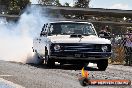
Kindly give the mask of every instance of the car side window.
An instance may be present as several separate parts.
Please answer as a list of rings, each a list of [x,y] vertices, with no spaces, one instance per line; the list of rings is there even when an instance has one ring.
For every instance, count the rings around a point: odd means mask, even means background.
[[[40,34],[40,36],[44,36],[47,35],[47,30],[48,24],[44,24],[42,30]]]
[[[45,26],[46,26],[44,23],[42,30],[43,32],[45,30]]]

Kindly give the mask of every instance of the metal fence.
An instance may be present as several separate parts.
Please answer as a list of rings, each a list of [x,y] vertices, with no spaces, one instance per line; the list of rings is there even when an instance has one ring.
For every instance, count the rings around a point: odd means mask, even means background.
[[[111,63],[124,64],[128,65],[132,65],[132,34],[115,34],[110,37],[106,39],[110,39],[112,44],[112,50]],[[129,43],[131,43],[129,45],[131,46],[127,47],[127,43],[129,39]]]

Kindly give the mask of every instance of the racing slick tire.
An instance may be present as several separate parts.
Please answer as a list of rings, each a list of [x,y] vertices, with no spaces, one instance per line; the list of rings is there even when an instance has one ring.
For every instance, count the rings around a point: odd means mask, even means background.
[[[53,68],[55,65],[55,61],[53,59],[49,58],[48,53],[48,51],[46,47],[45,54],[45,63],[47,67]]]
[[[100,71],[105,71],[108,65],[108,59],[106,60],[100,60],[97,62],[97,66]]]

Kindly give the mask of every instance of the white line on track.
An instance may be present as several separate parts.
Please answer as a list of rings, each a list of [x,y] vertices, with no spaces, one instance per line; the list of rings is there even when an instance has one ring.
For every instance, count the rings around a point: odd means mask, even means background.
[[[9,77],[13,75],[11,75],[0,75],[0,77]]]
[[[26,88],[22,86],[14,83],[10,81],[8,81],[2,78],[0,78],[0,83],[4,83],[5,85],[5,87],[8,88]],[[8,87],[6,87],[7,86],[8,84]],[[1,84],[0,87],[1,88]],[[4,88],[4,87],[3,86],[3,88]]]

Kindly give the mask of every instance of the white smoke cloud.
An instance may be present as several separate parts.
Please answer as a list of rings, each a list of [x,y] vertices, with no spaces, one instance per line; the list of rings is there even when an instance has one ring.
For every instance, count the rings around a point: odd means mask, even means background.
[[[31,4],[38,4],[38,0],[30,0]]]
[[[28,7],[28,8],[21,16],[18,22],[16,23],[11,22],[7,23],[2,17],[0,20],[0,60],[11,61],[26,63],[27,61],[31,62],[31,60],[26,60],[28,59],[32,59],[32,63],[34,61],[32,57],[33,56],[32,49],[32,41],[34,37],[39,35],[39,31],[40,32],[42,27],[45,22],[49,22],[48,21],[47,17],[44,17],[42,8],[40,7],[32,6],[34,7]]]

